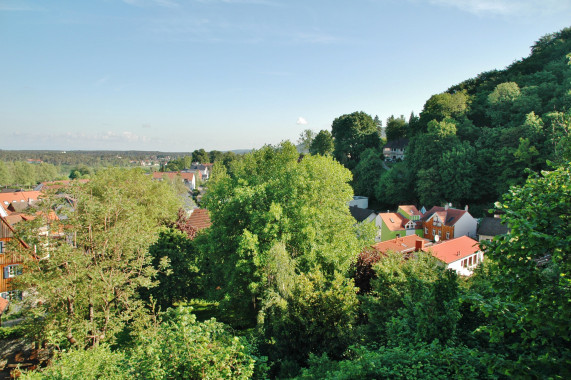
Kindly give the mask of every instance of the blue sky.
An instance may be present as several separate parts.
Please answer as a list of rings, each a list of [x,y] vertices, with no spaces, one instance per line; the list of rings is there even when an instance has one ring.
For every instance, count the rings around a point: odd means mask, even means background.
[[[335,117],[360,110],[385,120],[389,115],[419,113],[427,98],[484,71],[500,69],[529,54],[531,44],[542,36],[571,25],[571,0],[219,0],[0,0],[0,149],[87,149],[189,151],[200,148],[222,150],[255,148],[288,139],[295,141],[303,129],[329,129]]]

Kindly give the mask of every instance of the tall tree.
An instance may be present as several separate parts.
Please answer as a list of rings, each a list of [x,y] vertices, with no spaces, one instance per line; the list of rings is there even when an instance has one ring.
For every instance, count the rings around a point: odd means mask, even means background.
[[[150,265],[149,247],[157,238],[159,226],[165,222],[174,219],[180,201],[166,182],[153,181],[140,170],[109,169],[100,172],[88,183],[70,188],[74,209],[60,226],[51,224],[42,244],[36,244],[38,261],[30,256],[23,275],[19,277],[19,288],[27,291],[34,290],[28,301],[35,307],[29,308],[30,327],[39,336],[56,345],[95,345],[104,341],[113,341],[116,335],[135,315],[140,314],[142,304],[138,298],[138,288],[152,286],[155,271]],[[64,230],[69,239],[52,239],[53,233]],[[49,198],[41,202],[46,206],[52,206]],[[48,208],[43,215],[49,215]]]
[[[568,326],[571,315],[571,300],[568,295],[571,284],[571,262],[569,258],[571,243],[571,167],[568,163],[558,169],[531,175],[523,186],[512,188],[496,206],[505,212],[503,220],[511,229],[510,233],[491,242],[485,250],[485,255],[497,265],[489,276],[492,294],[485,297],[478,297],[481,309],[487,317],[482,330],[488,332],[491,346],[504,349],[502,361],[490,360],[489,366],[501,374],[522,378],[569,378],[571,374],[571,331]]]
[[[221,287],[220,293],[227,295],[225,303],[236,315],[242,315],[246,324],[252,324],[259,309],[265,288],[264,273],[272,255],[272,249],[276,243],[284,243],[286,251],[295,259],[297,271],[306,272],[316,267],[331,277],[335,271],[346,272],[358,253],[360,244],[353,229],[354,221],[346,205],[353,193],[348,183],[351,176],[349,171],[327,156],[307,156],[300,160],[296,148],[290,143],[284,143],[277,147],[267,146],[244,156],[243,160],[234,163],[229,174],[219,173],[210,185],[204,201],[210,213],[212,224],[208,232],[211,238],[204,257],[208,257],[215,272],[211,288]]]
[[[393,114],[387,119],[386,128],[386,137],[388,141],[396,140],[400,138],[406,137],[408,126],[402,114],[399,118],[395,118]]]
[[[379,149],[381,141],[377,130],[377,126],[371,116],[363,112],[354,112],[354,113],[342,115],[334,120],[332,124],[332,135],[334,138],[334,156],[338,161],[351,170],[356,166],[359,161],[361,152],[368,148]]]
[[[309,148],[309,153],[314,154],[327,155],[332,154],[334,147],[333,138],[331,134],[328,130],[321,130],[316,136],[313,140]]]
[[[301,152],[309,152],[310,148],[311,145],[316,135],[313,131],[309,129],[305,129],[305,130],[301,132],[297,142],[298,142],[299,146],[300,146]]]
[[[209,154],[202,148],[192,152],[192,162],[205,163],[209,163],[210,159]]]

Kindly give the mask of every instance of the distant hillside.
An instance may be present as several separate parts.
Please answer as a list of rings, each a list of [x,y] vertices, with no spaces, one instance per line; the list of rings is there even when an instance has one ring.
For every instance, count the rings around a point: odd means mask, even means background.
[[[486,209],[513,185],[523,183],[527,175],[526,168],[536,171],[548,168],[548,161],[559,163],[571,160],[571,27],[561,31],[543,37],[533,44],[530,56],[515,62],[504,70],[485,72],[452,87],[444,93],[435,95],[428,99],[419,117],[412,116],[400,137],[408,137],[410,141],[405,162],[383,176],[376,189],[376,198],[388,206],[405,203],[428,205],[452,202],[460,206],[467,204]]]

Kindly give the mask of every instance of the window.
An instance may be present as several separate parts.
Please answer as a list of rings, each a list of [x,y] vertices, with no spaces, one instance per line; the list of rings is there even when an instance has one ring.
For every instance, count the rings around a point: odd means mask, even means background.
[[[450,239],[450,232],[446,232],[446,238],[447,240]]]
[[[0,241],[0,254],[3,254],[4,253],[5,245],[4,247],[5,242],[4,241]]]
[[[473,262],[472,261],[473,257],[471,257],[473,256],[469,257],[468,265],[471,266],[472,266]]]
[[[4,278],[6,279],[15,277],[22,274],[22,269],[20,264],[15,264],[13,265],[5,266],[4,269]]]
[[[429,228],[425,227],[425,234],[429,235],[428,234],[428,229]]]
[[[435,229],[432,229],[432,235],[435,236],[436,234],[436,233]]]

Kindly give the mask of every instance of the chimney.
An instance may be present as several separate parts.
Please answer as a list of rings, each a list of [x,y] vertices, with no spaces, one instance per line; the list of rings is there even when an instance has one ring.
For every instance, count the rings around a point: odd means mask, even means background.
[[[415,251],[422,251],[424,248],[424,239],[420,239],[422,240],[416,240],[415,243]]]
[[[468,205],[465,205],[465,211],[468,212]]]
[[[444,208],[446,209],[444,210],[448,210],[449,206],[448,203],[446,203]]]

